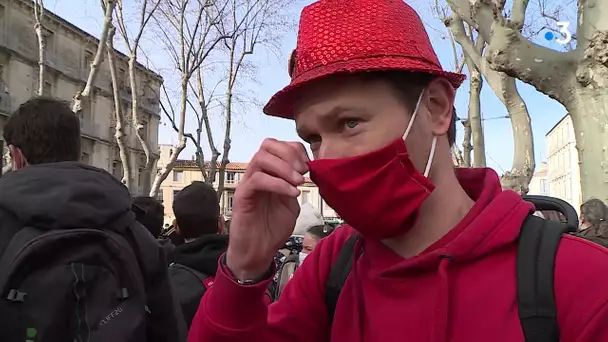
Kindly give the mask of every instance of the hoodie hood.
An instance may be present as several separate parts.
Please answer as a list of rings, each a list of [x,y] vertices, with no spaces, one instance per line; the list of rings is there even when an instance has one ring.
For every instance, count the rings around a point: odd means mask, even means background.
[[[173,259],[175,263],[181,264],[188,267],[196,270],[204,274],[213,276],[217,273],[218,261],[220,257],[228,249],[228,236],[216,234],[217,235],[207,235],[199,238],[193,241],[176,247],[174,253]]]
[[[314,226],[324,225],[324,221],[322,216],[312,205],[308,203],[304,203],[301,207],[299,216],[297,218],[293,235],[297,235],[301,236],[305,235],[308,229]]]
[[[523,200],[521,196],[510,190],[503,191],[498,176],[493,170],[484,168],[456,169],[457,178],[469,197],[475,201],[474,205],[463,219],[449,232],[419,255],[405,260],[380,242],[366,241],[366,250],[373,254],[380,254],[373,260],[378,262],[377,269],[386,276],[391,273],[414,272],[436,269],[442,260],[448,259],[451,263],[467,262],[480,258],[517,240],[520,231],[521,225],[526,216],[534,212],[534,205]]]
[[[395,253],[381,242],[364,239],[357,248],[366,250],[358,266],[353,268],[353,277],[360,277],[366,263],[368,275],[375,279],[376,286],[392,290],[397,288],[401,291],[414,291],[403,285],[403,279],[407,279],[415,287],[423,283],[422,279],[434,279],[426,285],[434,287],[434,295],[432,299],[428,298],[426,305],[433,307],[434,317],[430,318],[432,323],[430,342],[448,342],[448,332],[452,323],[450,319],[455,298],[459,298],[458,289],[454,284],[462,265],[470,265],[493,254],[515,246],[525,217],[534,212],[534,205],[523,200],[519,194],[509,190],[503,191],[497,174],[492,169],[457,169],[456,174],[461,185],[467,193],[475,202],[473,206],[463,219],[443,237],[417,256],[405,259]],[[481,279],[489,270],[484,270],[475,275]],[[365,282],[360,293],[370,291]]]
[[[11,213],[24,225],[29,225],[40,229],[101,228],[131,210],[132,199],[128,190],[122,183],[106,171],[87,165],[76,162],[61,162],[29,166],[17,171],[9,173],[0,179],[0,209]]]

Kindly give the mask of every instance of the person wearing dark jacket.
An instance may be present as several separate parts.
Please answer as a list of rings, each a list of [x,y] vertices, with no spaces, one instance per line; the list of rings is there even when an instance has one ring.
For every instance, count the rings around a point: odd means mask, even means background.
[[[133,204],[143,211],[138,217],[138,221],[144,226],[159,243],[164,251],[167,261],[167,266],[173,262],[173,255],[175,248],[170,239],[163,238],[161,235],[164,217],[164,206],[155,198],[147,196],[136,196],[133,200]]]
[[[177,234],[184,239],[185,243],[176,247],[174,254],[174,262],[170,267],[169,272],[174,292],[179,300],[186,323],[189,327],[196,312],[202,296],[206,291],[206,287],[212,283],[206,280],[211,280],[217,271],[218,260],[228,247],[228,236],[221,234],[224,228],[224,222],[220,212],[217,192],[208,184],[201,182],[193,182],[178,193],[173,202],[173,208],[175,219],[173,225]]]
[[[65,102],[46,98],[34,98],[21,105],[8,121],[4,129],[4,137],[9,147],[14,171],[0,178],[0,254],[4,253],[13,236],[25,226],[46,230],[65,230],[74,228],[107,229],[119,218],[126,217],[123,229],[120,233],[131,245],[140,267],[146,290],[147,315],[146,322],[147,329],[145,333],[148,342],[163,342],[184,341],[186,332],[171,291],[164,254],[157,242],[142,225],[136,222],[132,209],[132,200],[128,190],[120,181],[104,170],[77,162],[81,155],[80,122]]]

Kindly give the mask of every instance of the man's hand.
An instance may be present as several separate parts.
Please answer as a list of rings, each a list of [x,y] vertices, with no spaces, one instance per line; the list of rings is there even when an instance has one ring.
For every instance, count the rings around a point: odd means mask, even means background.
[[[266,139],[249,164],[241,183],[236,188],[233,203],[232,220],[230,230],[230,240],[226,261],[228,267],[239,280],[249,280],[260,279],[269,268],[278,249],[282,247],[292,233],[300,210],[297,198],[301,192],[296,188],[305,182],[303,175],[308,171],[306,163],[308,158],[305,148],[301,143],[293,142],[283,142],[272,139]]]

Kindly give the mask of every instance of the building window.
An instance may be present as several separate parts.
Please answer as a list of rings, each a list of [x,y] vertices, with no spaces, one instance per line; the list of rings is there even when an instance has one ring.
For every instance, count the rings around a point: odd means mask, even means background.
[[[302,204],[309,203],[310,203],[310,191],[302,191]]]
[[[231,212],[232,211],[233,203],[233,195],[235,195],[231,192],[229,192],[228,194],[227,192],[226,210],[227,212]]]
[[[94,56],[93,52],[89,51],[85,51],[84,58],[84,64],[83,69],[86,70],[88,77],[88,72],[90,72],[91,66],[94,60]]]
[[[235,183],[236,177],[236,176],[235,172],[227,172],[226,175],[226,182],[229,183]]]
[[[90,160],[90,157],[88,153],[82,153],[81,158],[81,162],[85,164],[89,164]]]
[[[173,171],[173,181],[176,182],[180,182],[180,183],[184,181],[184,176],[183,171]]]

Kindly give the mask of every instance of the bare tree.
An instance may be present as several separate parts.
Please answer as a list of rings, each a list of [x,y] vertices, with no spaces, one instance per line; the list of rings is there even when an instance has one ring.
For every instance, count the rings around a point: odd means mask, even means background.
[[[464,61],[469,71],[469,94],[468,117],[466,128],[470,130],[473,154],[472,167],[486,167],[486,157],[485,142],[482,122],[480,97],[483,84],[483,80],[480,72],[469,54],[465,53]],[[475,43],[476,47],[479,50],[483,49],[484,41],[478,38],[476,42],[471,34],[470,37],[471,41]]]
[[[475,153],[479,144],[483,145],[483,137],[481,113],[479,98],[481,75],[483,75],[486,81],[507,109],[512,126],[514,145],[514,157],[511,170],[505,173],[501,178],[501,182],[504,188],[512,189],[522,194],[526,194],[535,168],[534,148],[530,116],[526,106],[517,89],[515,79],[502,72],[494,70],[489,66],[487,59],[488,52],[485,38],[481,34],[476,34],[469,24],[465,25],[456,11],[445,22],[452,33],[456,41],[463,49],[471,77],[471,93],[469,107],[469,116],[473,138],[474,166],[485,166],[485,153]],[[478,158],[483,158],[483,163],[477,163]],[[477,94],[472,94],[474,88]],[[482,132],[476,135],[475,132]]]
[[[603,0],[578,1],[578,11],[576,32],[571,33],[567,22],[559,22],[561,43],[568,43],[576,37],[576,48],[566,52],[557,51],[534,43],[525,37],[521,32],[530,2],[526,0],[513,0],[509,15],[505,15],[505,1],[459,0],[447,0],[453,11],[463,20],[475,28],[487,43],[485,57],[491,69],[521,80],[532,85],[541,92],[558,101],[565,106],[572,118],[580,161],[583,200],[592,197],[604,198],[608,192],[608,149],[604,146],[608,138],[608,104],[608,25],[608,2]],[[510,81],[504,86],[514,87]],[[519,106],[523,110],[524,106],[522,101]]]
[[[90,101],[90,96],[94,86],[95,81],[102,63],[105,51],[108,34],[112,21],[113,12],[116,5],[116,0],[101,0],[102,6],[104,9],[104,18],[101,35],[99,39],[99,42],[95,56],[91,65],[87,81],[83,89],[75,94],[73,98],[72,109],[77,115],[83,110],[82,101]]]
[[[126,138],[127,136],[124,131],[125,127],[125,122],[121,97],[119,87],[118,88],[119,81],[118,80],[114,44],[114,36],[117,29],[111,24],[106,42],[108,61],[110,71],[114,104],[115,123],[115,138],[117,142],[123,173],[122,181],[129,190],[132,191],[132,168],[130,154],[127,145]]]
[[[38,83],[36,89],[36,94],[39,96],[43,95],[44,89],[45,70],[46,60],[46,41],[45,32],[43,24],[44,16],[44,4],[43,0],[35,0],[34,7],[34,20],[35,18],[34,26],[37,38],[38,44]]]
[[[186,148],[186,137],[199,142],[197,151],[200,155],[199,159],[204,165],[204,158],[200,144],[200,139],[196,139],[189,133],[185,133],[186,115],[189,107],[196,112],[195,106],[189,104],[189,91],[192,76],[200,69],[222,41],[229,38],[233,33],[223,34],[218,28],[226,13],[227,4],[220,1],[212,1],[204,2],[200,1],[192,2],[188,0],[177,0],[162,4],[153,17],[165,47],[175,67],[180,73],[176,95],[180,101],[174,106],[172,99],[174,97],[163,84],[164,99],[161,103],[161,109],[170,122],[177,133],[178,143],[173,149],[168,161],[158,172],[155,178],[149,196],[155,196],[161,185],[173,168],[180,154]],[[205,110],[197,112],[201,117],[207,115],[207,101],[202,101]]]
[[[467,167],[465,164],[462,152],[455,143],[453,146],[452,144],[452,153],[455,164],[458,167]]]
[[[291,4],[291,0],[267,0],[263,1],[243,0],[231,0],[231,7],[230,16],[223,23],[223,32],[235,32],[230,39],[224,41],[228,54],[227,79],[225,83],[225,96],[223,100],[225,127],[221,162],[219,167],[218,194],[223,195],[224,190],[225,174],[226,167],[229,162],[229,154],[231,147],[231,133],[236,101],[236,87],[239,82],[253,66],[248,63],[247,57],[253,55],[257,46],[264,45],[276,48],[279,35],[289,24],[289,19],[280,13]],[[215,167],[216,163],[212,159],[211,168]]]
[[[203,81],[202,72],[202,68],[198,68],[196,72],[196,88],[191,84],[192,91],[195,95],[198,104],[198,108],[193,105],[192,101],[188,101],[192,109],[196,116],[197,124],[196,135],[188,134],[186,135],[193,143],[196,149],[195,157],[199,170],[202,172],[204,180],[207,184],[214,184],[217,171],[217,163],[220,153],[216,146],[214,137],[212,132],[209,114],[210,110],[212,110],[211,105],[217,87],[219,83],[212,89],[210,94],[206,94]],[[203,127],[204,129],[208,144],[211,151],[211,160],[207,164],[204,159],[204,152],[202,148],[202,137]]]
[[[463,141],[463,162],[466,167],[472,167],[472,152],[473,148],[472,141],[472,132],[471,125],[469,119],[461,121],[464,128]]]
[[[152,151],[149,143],[144,135],[144,129],[147,127],[139,114],[140,109],[139,100],[140,94],[137,79],[137,64],[138,52],[140,48],[140,42],[148,23],[161,3],[161,0],[150,1],[146,0],[141,1],[138,26],[135,34],[132,39],[125,24],[123,0],[117,0],[116,13],[118,27],[128,53],[128,64],[129,86],[128,90],[131,95],[131,121],[134,133],[143,149],[146,157],[146,164],[144,170],[145,174],[143,178],[147,180],[144,185],[143,192],[149,192],[151,175],[154,168],[157,157],[156,151]],[[132,176],[129,172],[128,179]],[[117,138],[119,133],[117,131]]]

